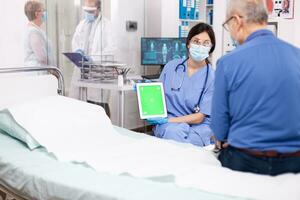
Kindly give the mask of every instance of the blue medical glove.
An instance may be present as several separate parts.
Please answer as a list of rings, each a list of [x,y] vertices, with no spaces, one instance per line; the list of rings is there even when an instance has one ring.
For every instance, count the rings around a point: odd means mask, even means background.
[[[160,125],[168,123],[168,118],[149,118],[151,119],[147,119],[147,122],[151,125]]]
[[[133,91],[136,92],[137,92],[137,89],[136,84],[139,83],[150,83],[153,81],[146,79],[142,80],[138,80],[137,83],[136,82],[133,86]]]
[[[83,55],[85,54],[83,50],[82,49],[79,49],[75,50],[75,53],[79,53]]]
[[[86,55],[82,49],[78,49],[74,52],[77,53],[79,53],[84,57],[85,61],[91,62],[93,60],[88,56]]]

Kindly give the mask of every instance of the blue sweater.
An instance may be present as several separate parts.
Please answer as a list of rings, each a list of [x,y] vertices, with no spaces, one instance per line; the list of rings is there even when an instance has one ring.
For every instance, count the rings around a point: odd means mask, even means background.
[[[278,39],[269,30],[260,30],[251,34],[243,44],[230,53],[218,60],[215,81],[215,87],[212,106],[212,118],[211,127],[217,139],[221,141],[227,141],[231,145],[238,148],[244,148],[263,151],[268,150],[274,150],[280,152],[292,152],[300,150],[300,49]]]

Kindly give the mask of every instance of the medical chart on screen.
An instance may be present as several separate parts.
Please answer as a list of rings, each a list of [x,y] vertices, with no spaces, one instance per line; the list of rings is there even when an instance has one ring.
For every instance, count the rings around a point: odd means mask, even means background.
[[[187,55],[186,42],[186,38],[142,38],[141,42],[142,64],[145,65],[164,65],[168,63],[170,61],[174,59],[186,59]]]

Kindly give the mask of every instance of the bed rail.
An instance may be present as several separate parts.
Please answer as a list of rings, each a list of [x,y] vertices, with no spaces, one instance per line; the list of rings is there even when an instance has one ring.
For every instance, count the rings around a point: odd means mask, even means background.
[[[21,196],[14,193],[13,193],[4,187],[0,184],[0,199],[3,200],[26,200],[25,198],[21,197]]]
[[[37,72],[41,72],[45,71],[48,72],[53,75],[58,79],[58,94],[63,95],[65,95],[64,79],[61,70],[56,67],[23,67],[19,68],[0,68],[0,74],[17,73]]]

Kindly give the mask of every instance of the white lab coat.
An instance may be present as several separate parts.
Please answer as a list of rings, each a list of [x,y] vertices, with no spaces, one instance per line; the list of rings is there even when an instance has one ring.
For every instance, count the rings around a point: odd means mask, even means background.
[[[72,50],[75,51],[79,49],[83,50],[85,54],[90,55],[113,55],[116,48],[115,49],[114,39],[113,35],[111,22],[105,18],[100,16],[92,23],[90,23],[85,19],[81,21],[77,27],[73,37],[72,44]],[[106,90],[101,98],[100,90],[92,89],[88,89],[88,97],[87,95],[88,100],[99,102],[108,103],[109,99],[109,94]],[[74,83],[80,79],[80,69],[74,65],[74,70],[72,80],[69,96],[73,98],[79,99],[79,88],[75,86],[74,87]],[[93,56],[93,61],[98,58]]]
[[[55,66],[55,62],[53,53],[49,40],[48,40],[45,32],[40,28],[36,26],[28,25],[27,27],[24,44],[24,65],[27,67],[36,67],[51,66]]]

